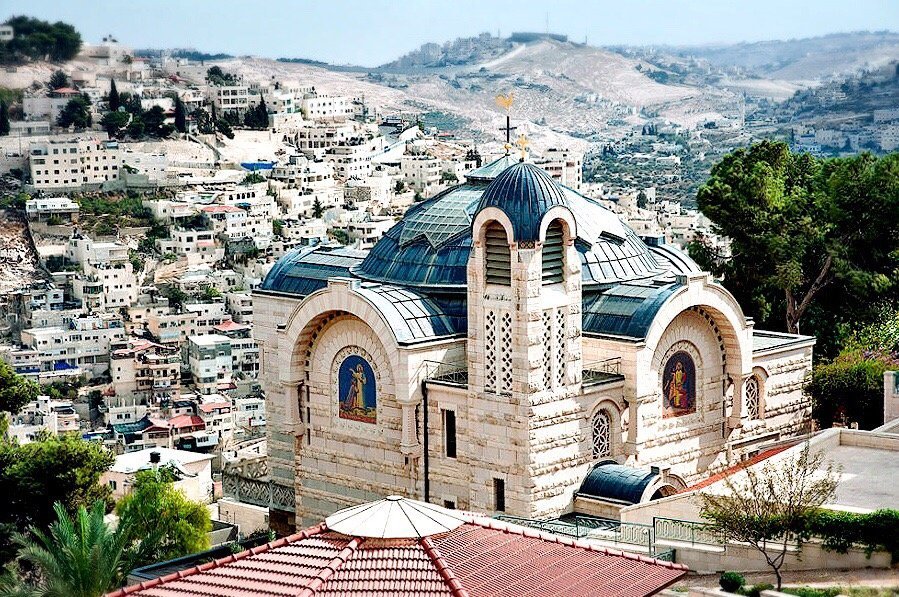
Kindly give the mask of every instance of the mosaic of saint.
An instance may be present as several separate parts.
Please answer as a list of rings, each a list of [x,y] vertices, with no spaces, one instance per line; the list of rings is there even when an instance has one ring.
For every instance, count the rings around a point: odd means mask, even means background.
[[[694,362],[686,352],[676,352],[669,359],[665,365],[663,377],[663,417],[674,417],[694,413],[696,409],[696,374]]]
[[[341,363],[338,374],[339,404],[339,417],[345,419],[367,423],[375,424],[377,400],[375,376],[372,367],[363,357],[356,355],[350,355]]]

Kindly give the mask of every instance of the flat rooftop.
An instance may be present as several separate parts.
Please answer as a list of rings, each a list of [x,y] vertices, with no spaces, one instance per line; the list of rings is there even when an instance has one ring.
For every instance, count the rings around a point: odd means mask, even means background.
[[[842,467],[840,478],[835,497],[830,500],[829,505],[842,509],[874,510],[884,508],[899,508],[899,485],[896,481],[899,477],[899,452],[887,449],[857,446],[841,445],[826,452],[827,456],[833,463]]]

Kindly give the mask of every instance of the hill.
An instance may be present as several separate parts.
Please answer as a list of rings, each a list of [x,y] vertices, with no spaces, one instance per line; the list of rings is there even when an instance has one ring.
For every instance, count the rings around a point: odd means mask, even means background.
[[[887,31],[838,33],[819,37],[781,41],[769,41],[713,46],[688,46],[660,48],[660,51],[704,60],[715,66],[724,67],[740,67],[753,76],[790,81],[817,81],[839,75],[851,74],[865,68],[876,68],[899,59],[899,33]]]

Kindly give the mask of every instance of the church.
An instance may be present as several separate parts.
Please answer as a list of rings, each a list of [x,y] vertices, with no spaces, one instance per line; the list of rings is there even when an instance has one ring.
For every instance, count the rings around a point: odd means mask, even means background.
[[[339,247],[305,247],[280,258],[254,295],[255,328],[268,420],[268,462],[272,483],[295,498],[295,509],[271,510],[273,527],[298,527],[320,520],[338,510],[396,494],[452,508],[530,518],[558,517],[594,503],[593,511],[668,496],[758,452],[765,444],[808,431],[810,405],[801,388],[811,367],[814,338],[755,329],[732,295],[682,252],[657,237],[639,237],[621,219],[598,202],[561,185],[523,157],[510,154],[470,172],[464,182],[414,206],[370,251]]]

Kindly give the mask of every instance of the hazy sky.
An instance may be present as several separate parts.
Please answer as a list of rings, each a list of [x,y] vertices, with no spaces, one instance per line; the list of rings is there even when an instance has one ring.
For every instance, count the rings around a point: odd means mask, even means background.
[[[554,0],[535,1],[481,0],[429,1],[343,0],[296,1],[284,0],[0,0],[0,20],[17,13],[73,23],[87,42],[96,42],[108,32],[134,48],[192,47],[202,51],[277,57],[300,57],[370,66],[387,62],[427,41],[439,42],[483,32],[544,31],[548,14],[550,31],[567,34],[572,39],[598,45],[623,44],[694,44],[798,38],[843,31],[899,29],[899,0],[600,0],[588,1]]]

